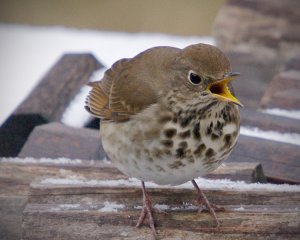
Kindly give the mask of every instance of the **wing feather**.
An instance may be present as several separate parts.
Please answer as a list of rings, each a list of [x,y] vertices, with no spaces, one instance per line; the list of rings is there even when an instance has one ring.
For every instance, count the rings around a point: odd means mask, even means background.
[[[135,114],[141,111],[157,101],[157,97],[155,93],[134,71],[130,71],[131,64],[130,63],[130,59],[121,59],[113,65],[110,69],[106,71],[102,80],[100,81],[88,83],[92,88],[86,100],[86,104],[85,106],[86,110],[96,117],[107,120],[120,121],[124,121],[129,119],[131,115]]]

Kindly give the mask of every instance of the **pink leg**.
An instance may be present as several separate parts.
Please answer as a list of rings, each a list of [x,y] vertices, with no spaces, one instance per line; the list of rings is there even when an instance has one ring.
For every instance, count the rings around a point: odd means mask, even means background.
[[[215,210],[222,211],[226,210],[222,207],[218,207],[217,205],[213,204],[210,203],[205,195],[202,191],[198,186],[194,179],[192,182],[197,191],[198,196],[197,201],[199,205],[199,212],[203,211],[204,206],[207,208],[214,219],[216,221],[217,225],[216,227],[218,228],[220,225],[219,221],[218,220],[216,215]]]
[[[148,217],[148,219],[150,227],[155,238],[157,237],[155,226],[155,222],[153,216],[153,212],[157,211],[153,208],[153,207],[150,199],[145,189],[145,185],[143,181],[140,183],[142,183],[143,201],[143,208],[142,210],[138,221],[136,227],[140,227],[141,225],[144,221],[147,215]]]

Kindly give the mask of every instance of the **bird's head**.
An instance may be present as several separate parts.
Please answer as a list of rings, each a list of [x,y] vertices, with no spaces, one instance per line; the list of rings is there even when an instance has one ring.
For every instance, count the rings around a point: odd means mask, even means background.
[[[194,97],[197,93],[200,97],[207,98],[216,99],[220,101],[230,102],[238,105],[243,106],[240,102],[234,95],[230,81],[240,74],[239,73],[231,71],[229,60],[218,48],[207,44],[195,44],[197,45],[192,45],[181,50],[176,57],[172,67],[174,71],[173,82],[174,86],[177,86],[184,95]]]

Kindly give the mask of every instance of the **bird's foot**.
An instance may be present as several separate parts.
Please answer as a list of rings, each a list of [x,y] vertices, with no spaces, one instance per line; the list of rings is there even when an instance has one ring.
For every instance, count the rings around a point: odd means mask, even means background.
[[[198,212],[200,213],[205,210],[208,210],[214,219],[216,223],[216,228],[218,228],[220,227],[220,223],[216,215],[216,211],[225,211],[225,208],[214,204],[210,203],[205,195],[202,191],[198,186],[194,180],[192,180],[192,182],[197,191],[198,194],[197,201],[199,207]]]
[[[163,211],[153,207],[152,203],[145,189],[144,181],[143,183],[142,181],[143,199],[143,207],[138,221],[136,225],[137,228],[139,228],[144,222],[147,216],[150,228],[151,228],[154,239],[158,239],[156,238],[158,237],[156,232],[155,221],[153,215],[153,213],[161,213],[165,214],[167,213]]]

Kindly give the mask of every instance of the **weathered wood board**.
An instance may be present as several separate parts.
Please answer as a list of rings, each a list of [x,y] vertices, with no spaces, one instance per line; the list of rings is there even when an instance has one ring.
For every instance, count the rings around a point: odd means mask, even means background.
[[[60,121],[64,112],[78,92],[82,86],[88,82],[93,72],[103,67],[93,55],[81,53],[82,54],[67,54],[63,55],[39,82],[38,84],[7,120],[3,124],[0,129],[0,156],[12,157],[17,156],[34,127],[49,122]]]
[[[34,159],[30,158],[24,159],[0,159],[0,239],[21,239],[22,213],[27,203],[27,198],[29,190],[29,184],[38,177],[63,177],[68,178],[76,177],[80,179],[100,180],[113,179],[126,179],[127,177],[121,173],[111,164],[100,161],[72,159],[74,160],[67,159],[63,160],[57,159]],[[224,178],[248,182],[257,181],[263,182],[265,179],[261,166],[256,163],[241,163],[237,164],[227,164],[221,167],[213,173],[207,176],[214,179],[219,179]]]
[[[215,223],[207,212],[198,213],[194,201],[196,196],[193,188],[148,188],[149,193],[156,207],[168,213],[166,214],[156,214],[158,232],[161,239],[211,239],[212,235],[218,239],[297,239],[300,235],[300,187],[294,187],[294,191],[284,190],[264,189],[253,187],[253,189],[223,189],[216,187],[212,189],[205,189],[204,191],[210,201],[225,207],[227,211],[216,213],[222,225],[218,229],[214,229]],[[127,185],[121,180],[119,185],[112,186],[112,182],[107,181],[107,185],[92,183],[69,184],[51,183],[46,179],[32,183],[29,198],[29,203],[23,212],[22,239],[55,239],[59,238],[70,239],[152,239],[151,232],[147,225],[139,229],[134,228],[141,208],[142,196],[140,187]]]

